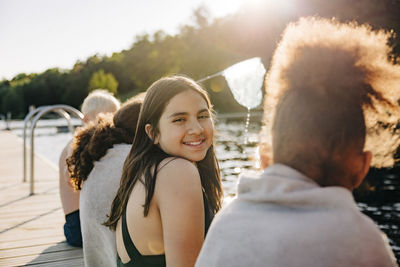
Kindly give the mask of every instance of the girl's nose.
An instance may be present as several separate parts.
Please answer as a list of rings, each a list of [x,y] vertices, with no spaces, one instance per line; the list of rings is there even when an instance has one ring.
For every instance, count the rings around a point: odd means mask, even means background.
[[[203,131],[204,130],[202,126],[199,122],[198,120],[194,120],[189,126],[189,128],[188,133],[191,134],[201,134]]]

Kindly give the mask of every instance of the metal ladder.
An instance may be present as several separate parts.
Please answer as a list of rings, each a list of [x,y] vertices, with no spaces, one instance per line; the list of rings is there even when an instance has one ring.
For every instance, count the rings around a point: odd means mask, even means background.
[[[71,118],[70,114],[72,114],[79,118],[83,121],[84,115],[78,110],[70,106],[60,104],[58,105],[41,106],[35,109],[30,111],[26,116],[24,120],[23,135],[23,182],[26,182],[27,160],[26,132],[27,127],[30,122],[30,130],[29,134],[30,138],[30,195],[34,195],[34,133],[38,120],[44,115],[50,112],[56,113],[67,120],[69,130],[72,134],[74,132],[74,128],[71,122]]]

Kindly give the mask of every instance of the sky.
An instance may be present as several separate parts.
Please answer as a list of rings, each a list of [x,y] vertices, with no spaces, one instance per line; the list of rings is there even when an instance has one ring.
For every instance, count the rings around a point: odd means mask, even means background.
[[[212,17],[219,17],[234,13],[246,2],[255,0],[0,0],[0,80],[9,79],[20,73],[39,73],[51,68],[71,69],[78,59],[83,61],[90,56],[97,54],[110,56],[114,52],[119,52],[124,49],[129,49],[135,40],[135,36],[146,33],[151,34],[158,30],[162,30],[170,34],[177,34],[180,26],[193,23],[192,16],[194,10],[202,4],[207,6]]]

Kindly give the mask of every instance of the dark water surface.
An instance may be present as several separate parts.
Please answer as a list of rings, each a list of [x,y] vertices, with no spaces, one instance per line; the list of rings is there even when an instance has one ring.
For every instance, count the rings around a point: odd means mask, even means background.
[[[354,194],[360,210],[371,218],[378,224],[380,229],[388,236],[390,244],[394,252],[398,262],[400,265],[400,229],[399,231],[400,222],[400,167],[388,169],[371,169],[365,180],[365,184],[372,187],[371,191],[355,192]]]

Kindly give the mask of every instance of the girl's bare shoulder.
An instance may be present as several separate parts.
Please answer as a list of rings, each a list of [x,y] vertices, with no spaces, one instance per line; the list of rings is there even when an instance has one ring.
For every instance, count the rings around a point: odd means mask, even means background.
[[[183,186],[183,187],[187,186],[190,187],[194,186],[196,187],[201,186],[200,176],[197,168],[195,163],[185,159],[176,157],[171,157],[165,159],[160,163],[157,174],[157,184],[163,187],[178,186],[178,187]]]
[[[169,157],[160,162],[158,169],[158,174],[162,174],[162,173],[178,171],[181,172],[193,172],[198,173],[198,170],[196,164],[190,161],[183,158],[177,157]]]

